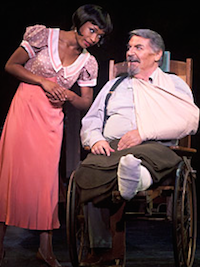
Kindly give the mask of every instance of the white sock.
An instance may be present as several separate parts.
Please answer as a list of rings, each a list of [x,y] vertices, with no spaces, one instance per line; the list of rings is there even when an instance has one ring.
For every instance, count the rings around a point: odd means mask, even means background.
[[[126,200],[131,200],[139,191],[143,191],[150,187],[153,182],[151,175],[147,168],[141,165],[141,160],[140,160],[136,158],[131,154],[127,154],[129,155],[123,156],[120,160],[118,170],[118,185],[121,196]]]
[[[150,173],[147,168],[142,165],[141,164],[140,180],[138,184],[137,192],[146,190],[147,189],[153,184],[153,180]]]
[[[128,154],[128,155],[121,157],[119,164],[118,171],[118,182],[119,190],[121,195],[124,199],[129,200],[133,198],[137,192],[137,189],[140,178],[141,168],[141,164],[140,166],[141,161],[133,156],[132,154]]]

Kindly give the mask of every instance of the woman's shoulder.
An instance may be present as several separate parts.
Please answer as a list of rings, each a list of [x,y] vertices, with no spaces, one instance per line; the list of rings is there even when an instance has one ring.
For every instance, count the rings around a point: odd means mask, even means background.
[[[24,32],[24,37],[25,39],[33,37],[47,33],[48,33],[49,29],[44,25],[37,25],[39,24],[31,26],[26,27],[25,34]]]
[[[49,28],[43,25],[35,25],[33,26],[29,26],[27,27],[23,37],[23,40],[29,42],[31,46],[40,47],[47,43],[48,39],[49,32]]]
[[[82,53],[87,53],[87,57],[88,55],[86,62],[85,61],[85,65],[84,67],[89,70],[98,70],[98,64],[97,60],[94,55],[90,54],[87,50]]]

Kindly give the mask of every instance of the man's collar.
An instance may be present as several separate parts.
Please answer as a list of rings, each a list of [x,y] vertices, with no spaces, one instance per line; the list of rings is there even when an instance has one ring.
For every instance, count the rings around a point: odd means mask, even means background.
[[[155,77],[156,74],[158,70],[158,68],[156,68],[156,69],[149,77],[149,83],[153,84]]]

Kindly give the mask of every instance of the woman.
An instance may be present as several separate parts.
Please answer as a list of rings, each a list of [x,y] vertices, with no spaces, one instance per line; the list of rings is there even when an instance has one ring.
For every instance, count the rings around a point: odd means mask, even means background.
[[[8,61],[5,68],[9,73],[17,77],[21,82],[12,102],[5,122],[0,144],[0,267],[3,260],[4,254],[3,242],[7,224],[34,230],[40,230],[40,246],[38,250],[37,257],[43,260],[50,266],[60,266],[53,253],[52,246],[52,229],[59,228],[58,211],[58,168],[62,138],[63,124],[63,117],[62,106],[65,101],[70,101],[77,109],[86,109],[90,106],[93,96],[92,87],[96,85],[98,67],[95,58],[85,49],[102,42],[105,36],[112,30],[112,26],[109,14],[100,7],[93,5],[83,5],[72,16],[73,26],[71,31],[65,31],[58,29],[47,28],[44,26],[38,25],[27,28],[21,45],[13,54]],[[76,81],[80,87],[81,97],[69,90]]]

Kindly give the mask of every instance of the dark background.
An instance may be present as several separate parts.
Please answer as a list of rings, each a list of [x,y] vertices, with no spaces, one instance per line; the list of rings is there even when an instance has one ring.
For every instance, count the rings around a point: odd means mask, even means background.
[[[125,59],[126,46],[129,31],[138,28],[149,28],[156,31],[161,34],[165,42],[166,50],[171,51],[171,59],[184,60],[188,57],[192,57],[194,62],[193,91],[196,103],[200,107],[200,51],[199,18],[200,16],[198,2],[194,2],[170,1],[115,1],[115,3],[108,1],[91,1],[90,3],[101,5],[110,13],[114,26],[114,30],[106,44],[102,47],[89,50],[97,58],[100,67],[99,72],[98,85],[95,89],[96,94],[108,78],[108,64],[109,60],[114,58],[117,62]],[[22,39],[26,26],[37,24],[43,24],[49,27],[58,27],[62,29],[69,30],[71,26],[71,17],[73,13],[80,5],[89,3],[85,1],[69,1],[65,0],[49,1],[29,1],[25,2],[4,0],[0,6],[0,32],[1,36],[0,73],[1,88],[0,91],[0,127],[2,127],[12,98],[16,90],[18,83],[16,80],[4,72],[4,66],[9,57],[19,45]],[[200,189],[200,171],[199,152],[193,157],[193,167],[198,171],[197,182],[197,195]],[[200,151],[200,137],[198,133],[192,140],[192,145]]]

